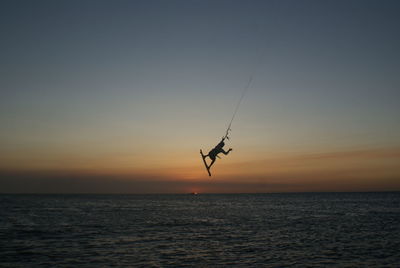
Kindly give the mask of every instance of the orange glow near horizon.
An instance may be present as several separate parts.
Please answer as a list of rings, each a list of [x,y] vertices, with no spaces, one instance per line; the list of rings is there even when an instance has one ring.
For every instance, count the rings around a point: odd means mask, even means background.
[[[163,181],[172,185],[169,191],[187,193],[197,192],[201,193],[232,192],[276,192],[305,191],[331,191],[400,190],[400,168],[398,164],[400,157],[400,149],[376,149],[374,150],[361,150],[337,152],[292,154],[277,154],[262,158],[258,155],[245,161],[240,161],[239,156],[233,158],[233,154],[217,160],[211,171],[213,175],[209,178],[199,155],[193,154],[183,158],[183,153],[169,154],[177,158],[167,160],[163,163],[160,159],[166,155],[161,153],[156,161],[157,166],[128,166],[132,158],[116,157],[113,161],[102,159],[90,162],[84,162],[81,158],[69,162],[70,166],[66,165],[67,161],[63,161],[63,167],[48,165],[23,165],[23,160],[18,168],[2,164],[1,170],[10,170],[11,174],[22,172],[26,174],[35,174],[36,178],[41,174],[47,177],[69,177],[84,180],[95,181],[99,179],[121,183],[154,183],[150,192],[165,191],[165,184],[159,188],[157,184]],[[72,165],[81,161],[83,165]]]

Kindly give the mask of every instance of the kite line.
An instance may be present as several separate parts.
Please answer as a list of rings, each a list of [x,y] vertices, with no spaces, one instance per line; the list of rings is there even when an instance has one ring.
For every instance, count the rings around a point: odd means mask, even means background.
[[[223,139],[227,138],[229,141],[229,133],[232,129],[231,130],[232,123],[236,115],[238,110],[239,110],[240,105],[246,93],[251,86],[253,80],[253,76],[255,74],[253,74],[251,75],[250,75],[249,79],[246,85],[243,90],[240,98],[235,108],[234,112],[226,130],[225,135],[223,138]]]

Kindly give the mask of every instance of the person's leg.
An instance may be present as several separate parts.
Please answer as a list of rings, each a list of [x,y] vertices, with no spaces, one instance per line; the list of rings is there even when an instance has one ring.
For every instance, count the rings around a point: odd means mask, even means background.
[[[214,163],[216,159],[214,159],[216,158],[212,159],[212,161],[208,167],[209,170],[213,164]]]
[[[216,159],[216,155],[214,154],[209,154],[209,158],[211,159],[211,162],[209,166],[208,165],[208,169],[211,168],[211,167],[214,163]]]
[[[231,147],[228,151],[224,151],[222,148],[221,151],[224,155],[228,155],[231,150],[232,152],[232,148]]]

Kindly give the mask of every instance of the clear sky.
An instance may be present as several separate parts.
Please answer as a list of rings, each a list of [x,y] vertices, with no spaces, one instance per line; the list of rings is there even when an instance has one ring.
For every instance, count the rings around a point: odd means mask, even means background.
[[[204,0],[158,1],[17,1],[0,2],[0,192],[145,193],[226,192],[349,191],[375,191],[400,190],[400,1],[234,1],[208,1]],[[224,133],[240,95],[250,76],[254,75],[253,84],[245,96],[232,126],[231,140],[225,145],[234,149],[230,155],[218,159],[212,169],[213,178],[208,177],[199,154],[200,147],[206,152],[216,145]]]

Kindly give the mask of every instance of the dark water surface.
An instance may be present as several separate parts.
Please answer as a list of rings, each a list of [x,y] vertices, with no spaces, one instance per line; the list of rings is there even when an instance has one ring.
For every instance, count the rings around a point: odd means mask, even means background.
[[[241,267],[324,267],[328,266],[347,267],[400,267],[400,193],[305,193],[297,194],[183,195],[0,195],[0,267],[7,267],[176,267],[219,267],[235,265]]]

